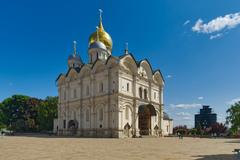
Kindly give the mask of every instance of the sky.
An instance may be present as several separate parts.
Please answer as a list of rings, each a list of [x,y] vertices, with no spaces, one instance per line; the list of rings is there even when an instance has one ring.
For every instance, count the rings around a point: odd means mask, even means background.
[[[234,0],[203,0],[199,1],[187,0],[153,0],[149,1],[139,0],[124,0],[118,1],[96,0],[86,1],[70,0],[66,1],[56,0],[28,1],[24,0],[20,1],[1,1],[0,10],[0,101],[14,94],[23,94],[40,98],[57,95],[56,79],[59,74],[67,71],[67,57],[73,52],[72,43],[75,39],[78,44],[76,49],[86,63],[88,59],[87,49],[88,45],[88,38],[95,30],[99,17],[98,8],[103,9],[103,22],[105,29],[111,36],[113,40],[113,55],[122,55],[125,47],[125,42],[129,43],[129,49],[138,61],[147,57],[154,69],[160,69],[165,78],[164,101],[164,109],[174,120],[174,125],[187,125],[193,128],[194,120],[194,114],[198,113],[203,104],[210,105],[217,114],[219,122],[224,122],[227,108],[233,103],[240,99],[240,76],[239,72],[240,64],[240,1]]]

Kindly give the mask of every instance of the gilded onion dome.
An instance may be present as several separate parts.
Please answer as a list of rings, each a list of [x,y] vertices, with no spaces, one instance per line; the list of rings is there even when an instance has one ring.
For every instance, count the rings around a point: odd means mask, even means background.
[[[99,40],[99,41],[103,43],[110,52],[112,51],[112,41],[111,37],[104,29],[102,22],[101,13],[100,15],[100,20],[98,28],[95,32],[90,35],[89,40],[89,46],[93,43]]]

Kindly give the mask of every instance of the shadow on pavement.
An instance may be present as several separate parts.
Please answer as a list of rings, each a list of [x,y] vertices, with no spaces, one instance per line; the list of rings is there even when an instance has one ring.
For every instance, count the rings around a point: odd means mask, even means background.
[[[193,157],[197,159],[195,160],[240,160],[240,159],[237,159],[237,156],[234,154],[220,154],[218,155],[201,155],[195,156]]]
[[[226,143],[240,143],[240,140],[238,139],[234,140],[224,142]],[[240,148],[240,147],[239,146],[239,148]]]

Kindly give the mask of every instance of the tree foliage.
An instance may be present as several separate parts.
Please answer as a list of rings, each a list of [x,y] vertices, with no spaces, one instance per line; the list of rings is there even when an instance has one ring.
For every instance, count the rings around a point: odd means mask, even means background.
[[[53,120],[57,115],[57,97],[48,97],[44,100],[43,100],[22,95],[13,95],[13,96],[6,99],[1,103],[0,104],[0,125],[4,126],[15,131],[26,132],[43,131],[52,130],[52,126]]]
[[[237,134],[238,130],[239,132],[240,126],[240,102],[235,103],[234,105],[230,105],[232,106],[227,110],[227,114],[228,114],[226,121],[227,119],[227,124],[231,124],[231,128],[230,128],[233,134]]]
[[[219,134],[225,133],[227,129],[227,127],[222,123],[213,123],[215,124],[211,125],[209,133],[216,133],[218,137],[219,136],[221,135]]]
[[[179,125],[181,126],[177,126],[173,128],[173,133],[175,134],[179,133],[183,135],[187,135],[188,133],[188,129],[186,125],[183,126]]]
[[[39,124],[39,130],[44,131],[45,131],[49,130],[53,128],[53,121],[57,116],[57,104],[58,98],[56,97],[47,97],[46,100],[42,101],[39,106],[38,109],[37,123]]]

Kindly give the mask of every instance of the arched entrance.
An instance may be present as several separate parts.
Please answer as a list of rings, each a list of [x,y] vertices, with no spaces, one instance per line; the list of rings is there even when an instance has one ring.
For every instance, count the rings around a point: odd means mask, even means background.
[[[130,131],[131,127],[128,122],[124,127],[124,132],[125,136],[130,137]]]
[[[150,135],[151,133],[151,116],[156,116],[156,112],[154,106],[150,104],[146,104],[148,105],[140,105],[138,110],[139,122],[140,135]]]
[[[70,134],[75,135],[77,134],[78,124],[79,123],[75,120],[70,120],[68,123],[68,129],[70,132]]]

